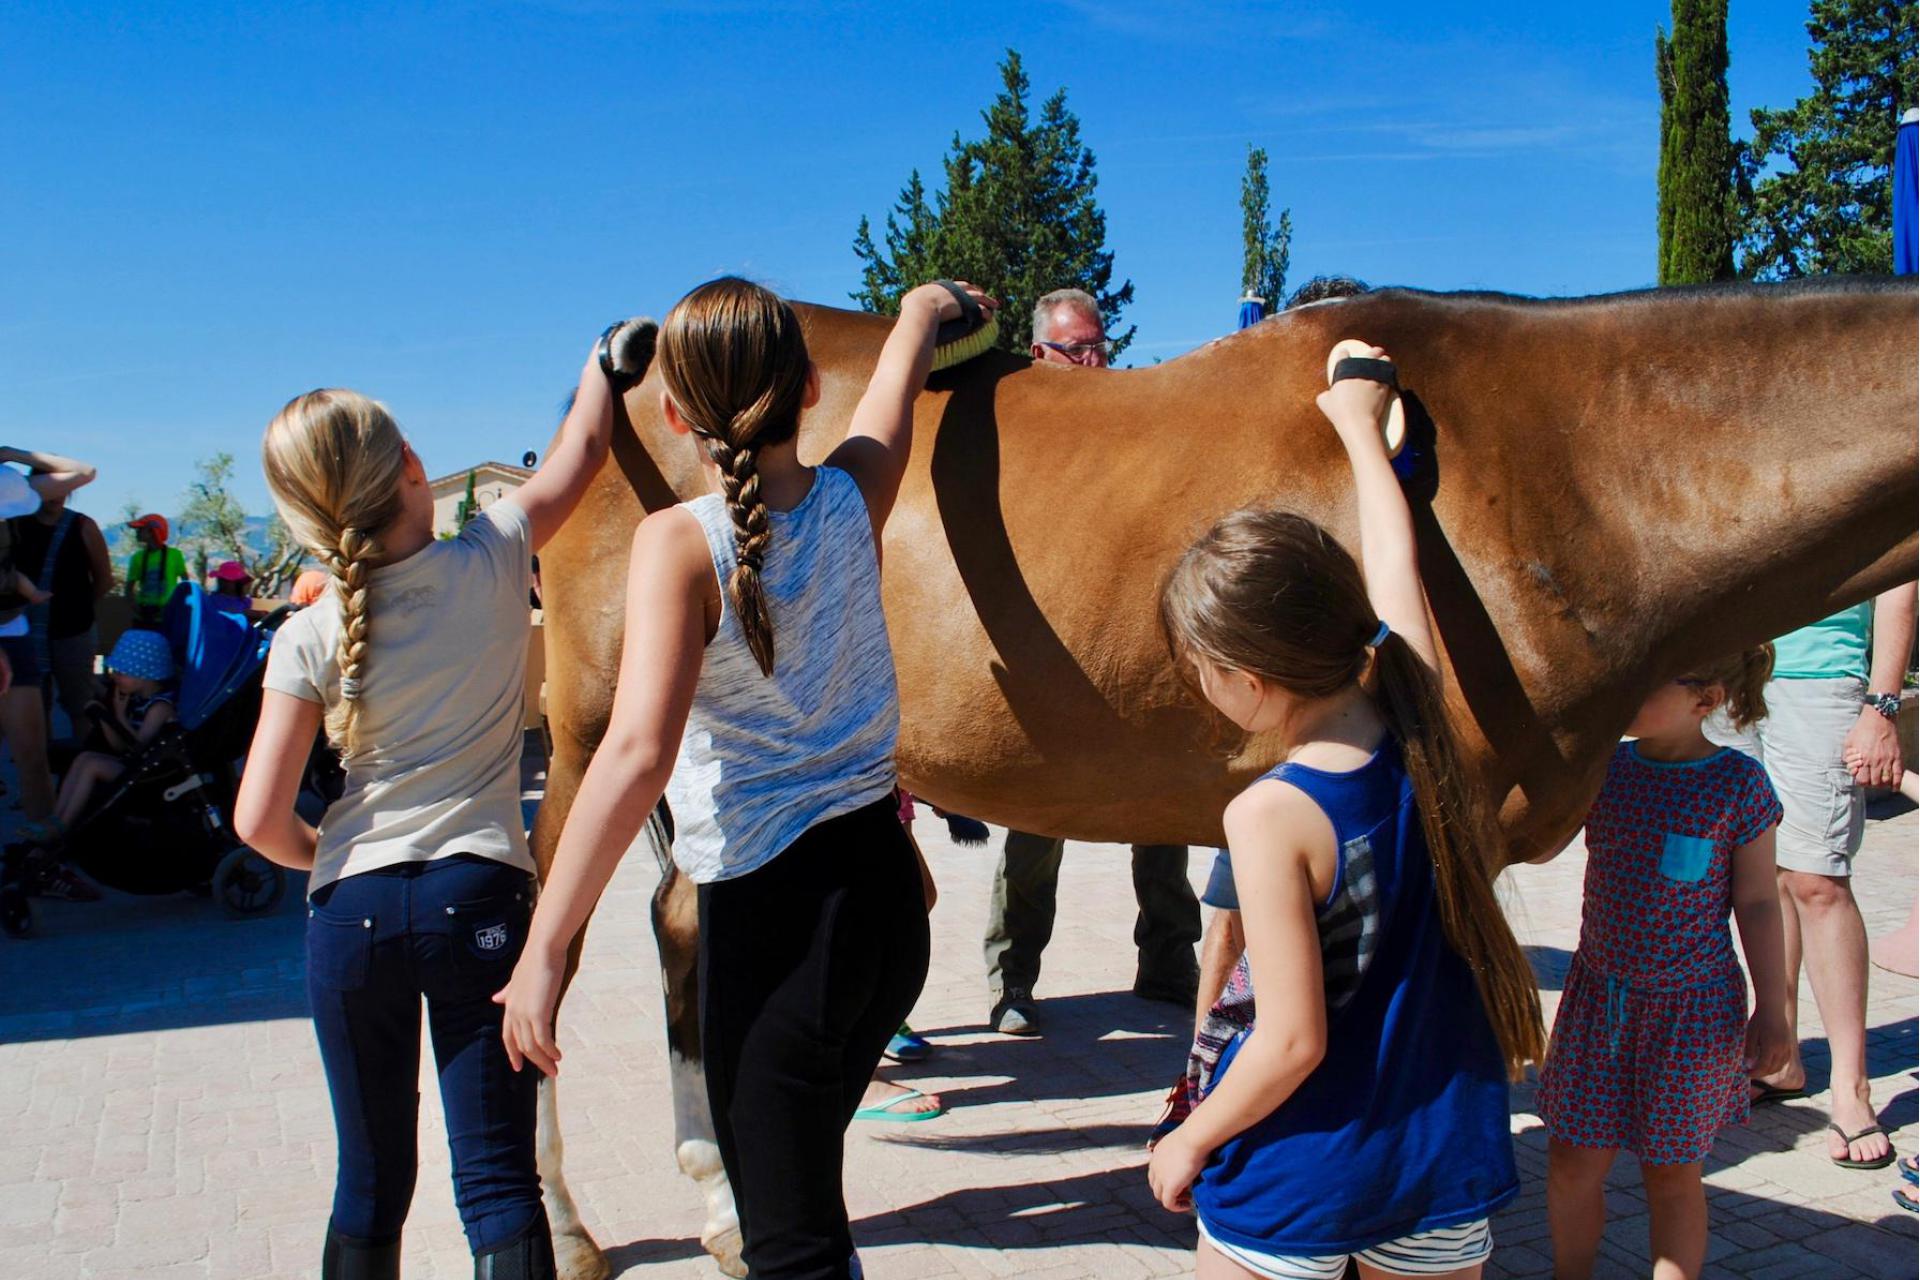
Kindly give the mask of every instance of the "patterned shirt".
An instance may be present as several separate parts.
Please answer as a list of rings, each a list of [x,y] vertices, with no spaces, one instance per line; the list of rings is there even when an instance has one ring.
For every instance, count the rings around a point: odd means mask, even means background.
[[[1727,748],[1698,761],[1666,763],[1644,759],[1633,742],[1618,747],[1585,827],[1588,852],[1579,954],[1597,972],[1646,990],[1676,989],[1719,980],[1738,969],[1727,922],[1732,905],[1732,854],[1779,822],[1782,810],[1763,767],[1746,754]]]

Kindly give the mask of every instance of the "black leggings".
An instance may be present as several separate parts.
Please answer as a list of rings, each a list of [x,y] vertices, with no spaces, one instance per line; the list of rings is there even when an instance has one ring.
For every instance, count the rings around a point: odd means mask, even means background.
[[[770,862],[744,876],[699,886],[699,994],[705,1076],[719,1150],[734,1194],[750,1276],[757,1280],[848,1280],[853,1247],[842,1188],[843,1137],[886,1044],[910,1012],[928,974],[929,930],[916,858],[890,798],[812,827]]]

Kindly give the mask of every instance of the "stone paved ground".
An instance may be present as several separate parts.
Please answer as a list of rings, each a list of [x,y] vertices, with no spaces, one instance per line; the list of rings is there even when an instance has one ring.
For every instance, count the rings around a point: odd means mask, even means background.
[[[313,1275],[328,1204],[333,1147],[327,1102],[303,1009],[298,888],[271,918],[233,923],[203,900],[115,898],[93,907],[42,904],[37,938],[0,944],[0,1278],[288,1277]],[[985,1034],[979,941],[992,854],[949,844],[942,825],[924,816],[918,827],[944,891],[934,919],[934,972],[913,1021],[938,1043],[934,1059],[897,1077],[945,1096],[948,1116],[913,1126],[857,1125],[847,1155],[847,1191],[869,1275],[877,1280],[1017,1275],[1026,1280],[1112,1280],[1189,1272],[1192,1225],[1150,1204],[1140,1143],[1186,1050],[1185,1016],[1130,997],[1132,897],[1122,848],[1074,846],[1062,874],[1063,911],[1042,982],[1047,1036],[1021,1042]],[[712,1277],[696,1242],[701,1206],[671,1160],[660,1002],[645,909],[655,871],[637,862],[621,868],[590,935],[585,972],[564,1013],[562,1102],[572,1180],[589,1222],[625,1277]],[[1889,1200],[1891,1176],[1835,1170],[1825,1158],[1819,1096],[1725,1135],[1710,1167],[1714,1270],[1758,1279],[1915,1276],[1915,1223]],[[1916,1149],[1915,982],[1874,971],[1870,1020],[1877,1099],[1902,1151]],[[443,1129],[430,1075],[423,1075],[423,1163],[406,1252],[409,1277],[465,1277],[471,1272],[451,1204]],[[1553,865],[1509,874],[1508,897],[1552,997],[1575,937],[1582,858],[1577,848]],[[1544,1141],[1525,1086],[1514,1094],[1523,1195],[1496,1223],[1495,1276],[1548,1275],[1543,1199]],[[1908,810],[1872,821],[1859,882],[1875,934],[1899,923],[1916,892],[1916,817]],[[1645,1205],[1632,1171],[1615,1178],[1604,1275],[1645,1274]],[[1824,1080],[1823,1044],[1806,995],[1810,1062]]]

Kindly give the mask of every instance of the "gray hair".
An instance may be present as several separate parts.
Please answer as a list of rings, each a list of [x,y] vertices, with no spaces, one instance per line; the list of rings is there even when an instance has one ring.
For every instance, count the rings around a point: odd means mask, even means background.
[[[1089,292],[1076,288],[1064,288],[1045,294],[1035,304],[1032,327],[1033,341],[1042,342],[1052,339],[1052,314],[1059,308],[1073,308],[1088,317],[1104,331],[1104,321],[1097,301]]]

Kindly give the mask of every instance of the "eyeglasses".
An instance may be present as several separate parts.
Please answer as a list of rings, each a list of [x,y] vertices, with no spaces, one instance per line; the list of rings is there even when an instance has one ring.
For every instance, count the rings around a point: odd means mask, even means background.
[[[1078,360],[1096,353],[1109,356],[1111,352],[1111,342],[1103,340],[1098,342],[1074,343],[1040,342],[1036,344],[1060,353],[1072,360]]]

